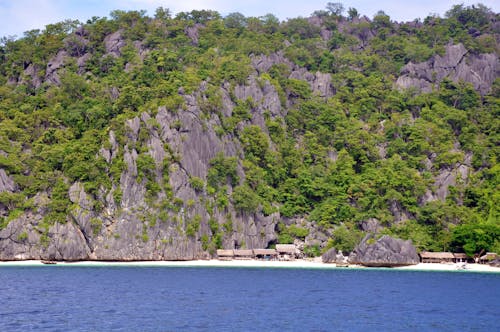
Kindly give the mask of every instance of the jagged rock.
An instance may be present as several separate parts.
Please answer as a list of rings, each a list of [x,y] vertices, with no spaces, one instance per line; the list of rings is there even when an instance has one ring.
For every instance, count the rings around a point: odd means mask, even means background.
[[[63,224],[55,223],[49,230],[48,235],[51,240],[48,248],[41,253],[41,259],[70,261],[85,260],[89,258],[90,250],[86,243],[85,237],[73,223],[67,222],[69,223]]]
[[[88,61],[92,56],[90,53],[86,53],[81,56],[77,58],[77,65],[79,69],[78,70],[78,74],[82,74],[85,72],[85,68]]]
[[[35,88],[39,88],[40,87],[42,83],[42,79],[40,78],[39,73],[40,72],[42,68],[38,68],[40,67],[31,63],[25,68],[24,73],[24,77],[20,79],[19,84],[22,84],[28,82]]]
[[[338,251],[334,248],[331,248],[321,256],[323,264],[324,263],[328,263],[343,264],[347,263],[347,261],[348,257],[343,255],[342,250]]]
[[[43,230],[38,228],[38,225],[42,219],[41,215],[28,213],[17,219],[11,221],[7,227],[0,231],[0,260],[18,260],[39,259],[72,261],[77,260],[85,260],[89,258],[90,250],[83,235],[75,224],[68,222],[64,224],[57,223],[50,227],[46,235],[46,240],[42,241],[42,234]]]
[[[187,36],[191,39],[193,45],[197,46],[198,44],[199,32],[198,32],[201,27],[203,27],[203,25],[198,23],[193,26],[190,26],[186,27],[185,32]]]
[[[374,218],[369,218],[361,223],[361,228],[364,232],[371,233],[375,234],[379,232],[382,228],[378,219]]]
[[[296,65],[285,57],[282,51],[274,53],[269,55],[265,55],[255,56],[251,57],[251,62],[253,67],[254,67],[258,74],[268,72],[270,68],[274,65],[280,64],[284,64],[288,66],[292,70],[296,68]]]
[[[54,57],[48,62],[46,70],[45,81],[53,84],[60,85],[61,83],[60,78],[58,74],[58,70],[64,66],[64,64],[65,60],[68,55],[68,53],[64,50],[62,50],[57,53],[55,57]]]
[[[122,35],[122,30],[119,30],[109,35],[104,38],[104,43],[106,51],[106,55],[110,55],[117,58],[121,55],[121,50],[125,45],[125,40]]]
[[[490,266],[495,267],[499,267],[500,269],[500,258],[497,258],[493,260],[488,263]]]
[[[337,252],[335,248],[332,248],[327,251],[321,256],[323,264],[324,263],[336,263],[336,260]]]
[[[415,64],[410,62],[401,69],[401,76],[396,80],[396,85],[405,89],[413,87],[423,92],[431,92],[433,88],[439,84],[444,78],[448,78],[456,82],[462,80],[470,83],[483,95],[489,91],[493,82],[500,73],[500,63],[497,54],[482,54],[478,55],[470,54],[461,43],[456,45],[447,45],[445,55],[443,56],[436,55],[426,62]]]
[[[5,171],[3,171],[5,170],[0,168],[0,193],[3,192],[13,192],[17,189],[15,183],[11,177],[7,175]]]
[[[451,168],[441,169],[438,174],[435,178],[434,187],[436,188],[434,192],[428,190],[420,200],[422,204],[432,201],[440,200],[445,201],[449,194],[449,187],[454,186],[459,182],[463,183],[467,183],[469,173],[471,169],[472,153],[466,153],[463,163]]]
[[[63,40],[66,50],[71,56],[76,57],[80,57],[86,54],[88,50],[87,45],[88,47],[89,41],[84,37],[86,34],[85,30],[82,28],[76,32]]]
[[[317,92],[320,97],[328,98],[332,96],[333,96],[334,92],[333,87],[331,81],[331,75],[327,73],[316,72],[315,77],[311,84],[313,92]]]
[[[419,258],[415,248],[410,240],[405,241],[385,235],[376,241],[371,235],[367,235],[349,256],[349,262],[366,266],[379,267],[392,267],[419,264]]]
[[[412,215],[403,207],[399,201],[395,200],[390,200],[389,205],[389,210],[394,217],[394,221],[397,225],[397,223],[401,223],[410,219],[413,219]]]

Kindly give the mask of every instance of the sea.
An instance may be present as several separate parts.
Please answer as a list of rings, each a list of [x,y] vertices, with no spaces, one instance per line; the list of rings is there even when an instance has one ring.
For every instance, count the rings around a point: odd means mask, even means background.
[[[388,269],[341,269],[249,268],[193,267],[108,267],[48,266],[18,266],[0,267],[0,331],[500,331],[500,273],[399,271]]]

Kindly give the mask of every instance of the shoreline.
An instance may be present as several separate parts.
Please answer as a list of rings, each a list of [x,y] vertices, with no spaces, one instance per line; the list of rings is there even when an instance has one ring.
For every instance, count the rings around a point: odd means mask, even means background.
[[[457,269],[457,264],[424,263],[420,263],[416,265],[386,268],[386,267],[375,268],[352,264],[347,267],[337,267],[336,264],[330,264],[322,263],[321,260],[303,260],[299,259],[290,261],[272,261],[250,260],[214,260],[168,261],[77,261],[73,262],[63,261],[54,262],[57,264],[46,264],[39,260],[9,261],[0,261],[0,268],[5,267],[34,267],[38,266],[87,267],[209,267],[232,268],[284,268],[307,269],[362,270],[383,270],[406,271],[425,271],[429,272],[433,271],[438,272],[442,271],[467,272],[475,272],[500,273],[500,268],[491,266],[484,264],[467,264],[465,269]]]

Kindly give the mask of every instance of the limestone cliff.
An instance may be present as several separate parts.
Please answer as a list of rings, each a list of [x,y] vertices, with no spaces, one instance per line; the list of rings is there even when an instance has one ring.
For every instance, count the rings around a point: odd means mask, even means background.
[[[478,31],[461,27],[463,43],[443,41],[425,35],[437,27],[428,22],[395,23],[380,13],[372,20],[356,15],[348,18],[319,11],[309,18],[277,22],[270,16],[233,22],[211,11],[196,11],[175,17],[147,17],[137,12],[118,12],[112,20],[95,18],[77,26],[66,21],[43,32],[32,31],[19,41],[6,41],[0,48],[0,260],[186,260],[211,258],[218,248],[268,248],[277,243],[295,243],[309,255],[319,255],[324,248],[334,247],[352,250],[365,234],[377,234],[386,229],[395,229],[408,238],[416,230],[425,247],[431,231],[448,240],[451,229],[463,222],[485,219],[496,215],[493,193],[496,162],[496,120],[500,64],[497,49],[496,16],[492,14]],[[368,264],[386,264],[383,252],[394,249],[390,264],[407,263],[409,245],[386,238],[376,243],[365,238],[352,258],[367,256]],[[471,83],[466,100],[460,104],[460,82]],[[446,203],[451,216],[437,213]],[[329,260],[336,258],[336,250],[331,251]],[[453,82],[441,88],[440,82]]]

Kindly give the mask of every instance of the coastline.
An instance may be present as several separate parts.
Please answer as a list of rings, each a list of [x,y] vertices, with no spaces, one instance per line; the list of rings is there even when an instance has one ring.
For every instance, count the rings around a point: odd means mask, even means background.
[[[209,267],[232,268],[284,268],[307,269],[322,269],[351,270],[355,269],[372,270],[377,269],[401,271],[436,271],[475,272],[500,273],[500,268],[482,264],[467,264],[465,269],[457,269],[457,264],[424,263],[420,263],[416,265],[387,268],[375,268],[358,265],[350,265],[347,267],[337,267],[336,264],[326,264],[317,259],[315,260],[303,260],[299,259],[290,261],[272,261],[250,260],[217,260],[212,260],[172,261],[81,261],[72,262],[60,261],[55,264],[46,265],[42,261],[36,260],[14,261],[0,261],[0,268],[5,267],[31,267],[42,266],[83,267]]]

